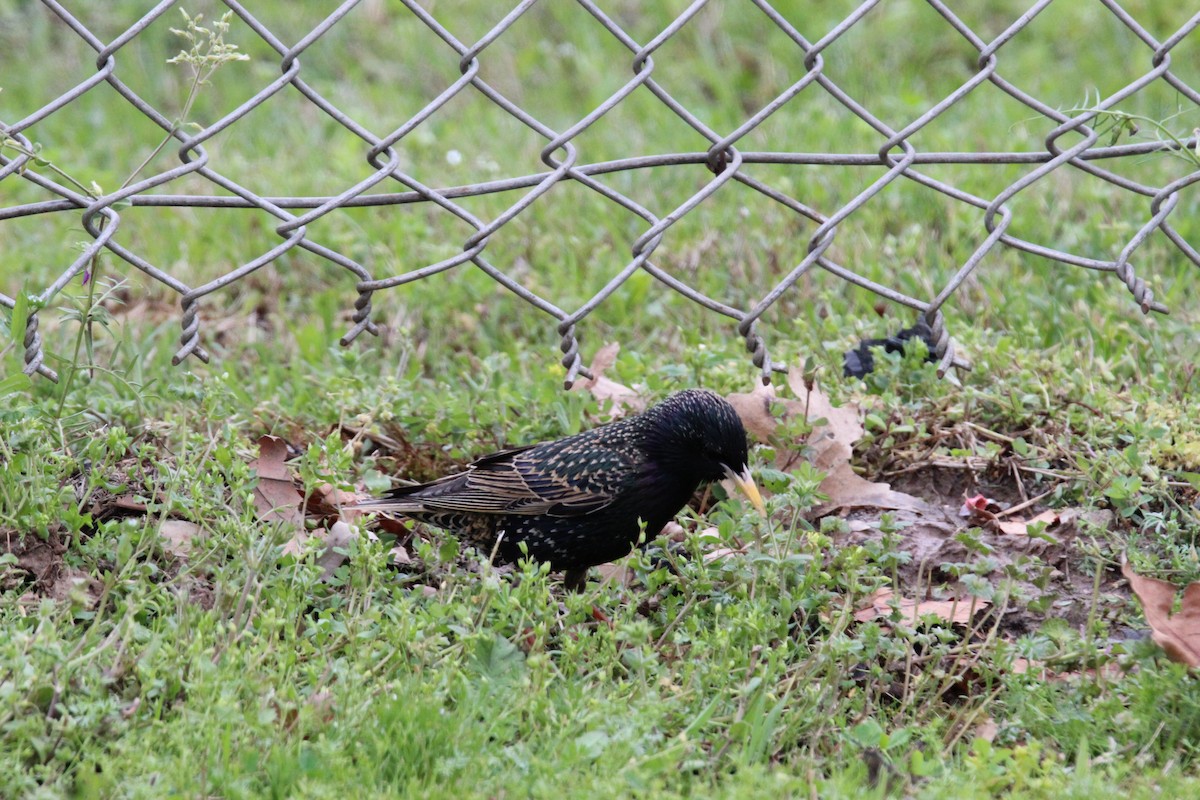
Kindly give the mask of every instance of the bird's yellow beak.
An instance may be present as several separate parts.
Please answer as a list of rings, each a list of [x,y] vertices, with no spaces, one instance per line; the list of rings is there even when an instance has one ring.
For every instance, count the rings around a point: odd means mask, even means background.
[[[760,493],[750,474],[748,465],[741,473],[734,472],[733,468],[723,465],[727,478],[731,480],[753,505],[759,513],[765,516],[765,505]]]

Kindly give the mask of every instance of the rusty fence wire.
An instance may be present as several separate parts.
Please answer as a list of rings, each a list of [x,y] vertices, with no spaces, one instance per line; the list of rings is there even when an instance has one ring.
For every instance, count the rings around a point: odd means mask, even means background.
[[[590,374],[579,356],[576,327],[637,271],[645,271],[682,296],[733,320],[764,380],[784,366],[772,360],[755,323],[814,266],[921,314],[934,331],[940,373],[962,362],[941,316],[943,306],[989,253],[1003,246],[1085,269],[1114,273],[1143,312],[1167,311],[1133,267],[1136,253],[1149,236],[1159,230],[1189,260],[1200,267],[1200,252],[1174,229],[1170,220],[1185,191],[1200,180],[1200,167],[1162,186],[1145,185],[1106,169],[1105,162],[1173,150],[1177,156],[1197,153],[1197,137],[1120,144],[1104,143],[1097,122],[1124,100],[1156,81],[1170,84],[1184,105],[1200,106],[1200,92],[1172,72],[1172,51],[1197,32],[1200,13],[1159,41],[1115,0],[1098,0],[1140,43],[1120,59],[1145,66],[1137,78],[1098,99],[1085,111],[1064,112],[1027,93],[1003,76],[1004,50],[1052,1],[1040,0],[991,40],[982,37],[940,0],[926,0],[944,22],[947,34],[964,39],[977,53],[974,68],[953,91],[908,122],[891,124],[872,113],[869,100],[851,95],[827,72],[823,52],[865,18],[881,0],[867,0],[813,42],[766,0],[746,0],[738,13],[762,14],[794,44],[794,58],[786,67],[792,84],[732,130],[713,130],[655,79],[655,54],[707,4],[696,0],[650,40],[638,41],[593,0],[577,0],[593,21],[627,50],[628,82],[565,130],[552,129],[479,76],[489,50],[537,1],[521,1],[477,41],[459,40],[450,7],[436,16],[414,0],[400,0],[405,9],[445,43],[437,57],[455,60],[461,76],[395,130],[379,131],[350,116],[306,82],[300,56],[353,11],[359,0],[347,0],[298,41],[284,42],[240,2],[224,0],[225,7],[278,54],[280,74],[234,110],[201,130],[176,130],[170,117],[139,96],[122,79],[124,49],[177,2],[164,0],[114,38],[104,41],[56,0],[42,0],[50,12],[95,52],[95,73],[20,119],[0,119],[0,182],[25,181],[42,189],[48,200],[10,205],[0,193],[0,221],[40,214],[77,214],[92,240],[31,303],[24,334],[26,372],[57,378],[44,359],[37,309],[45,307],[103,248],[180,295],[182,333],[174,363],[192,356],[207,361],[196,310],[202,298],[248,275],[299,247],[352,273],[358,283],[352,324],[341,344],[377,330],[372,319],[372,293],[470,264],[555,320],[568,382]],[[654,253],[671,227],[732,181],[740,183],[815,224],[805,255],[748,307],[738,308],[703,293],[655,263]],[[487,255],[488,240],[561,182],[575,182],[644,220],[644,230],[629,244],[630,258],[599,291],[577,308],[565,309],[531,290]],[[909,180],[984,212],[978,246],[933,297],[913,297],[869,279],[830,256],[841,222],[867,208],[885,186]],[[229,178],[207,154],[204,144],[289,87],[358,138],[371,174],[332,197],[266,197]],[[32,128],[104,83],[176,141],[179,165],[100,196],[62,180],[38,161]],[[402,169],[396,145],[461,93],[476,92],[544,139],[540,156],[546,171],[439,189]],[[279,243],[204,285],[191,287],[122,244],[121,209],[126,206],[254,208],[270,216]],[[1058,170],[1079,170],[1147,200],[1147,216],[1114,259],[1074,253],[1010,235],[1010,200]],[[348,206],[429,203],[472,229],[456,255],[394,275],[376,275],[354,259],[309,237],[309,224]],[[982,84],[990,84],[1054,125],[1040,152],[920,152],[909,140]],[[702,152],[634,156],[600,163],[586,163],[573,140],[635,92],[648,91],[709,144]],[[825,93],[879,134],[877,151],[853,154],[742,151],[738,142],[787,104],[800,103],[813,93]],[[876,166],[884,170],[874,182],[839,208],[817,209],[754,176],[752,164]],[[601,180],[608,173],[674,165],[704,165],[711,173],[704,186],[667,213],[647,208]],[[981,197],[924,173],[923,166],[942,164],[1022,165],[1023,173],[994,197]],[[455,201],[465,196],[525,189],[518,200],[493,219],[481,219]],[[162,191],[184,176],[200,176],[229,195],[167,194]],[[0,293],[0,303],[14,309],[15,299]]]

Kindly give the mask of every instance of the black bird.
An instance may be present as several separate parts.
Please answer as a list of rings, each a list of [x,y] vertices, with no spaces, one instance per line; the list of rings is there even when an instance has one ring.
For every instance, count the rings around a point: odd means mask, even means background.
[[[353,507],[407,517],[449,530],[487,556],[494,552],[499,561],[514,562],[522,557],[522,543],[531,559],[550,562],[552,569],[564,571],[567,587],[581,589],[588,568],[626,555],[638,541],[643,522],[647,536],[654,537],[693,496],[700,485],[729,477],[762,514],[763,502],[749,471],[746,433],[740,418],[725,400],[709,390],[689,389],[677,393],[647,411],[559,440],[501,451],[475,461],[464,471],[425,484],[395,488],[382,497],[357,503]]]

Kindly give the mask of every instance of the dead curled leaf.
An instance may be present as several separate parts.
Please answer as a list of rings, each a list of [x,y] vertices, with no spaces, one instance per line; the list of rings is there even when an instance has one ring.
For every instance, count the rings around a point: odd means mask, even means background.
[[[1048,527],[1054,527],[1059,523],[1060,519],[1058,512],[1051,510],[1042,512],[1027,520],[1013,520],[997,519],[994,523],[1001,533],[1017,536],[1029,536],[1029,526],[1036,524],[1043,523]]]
[[[973,733],[973,737],[990,743],[994,741],[999,730],[998,724],[992,716],[987,716],[976,723]]]
[[[300,507],[302,498],[294,483],[290,469],[286,466],[287,454],[287,444],[278,437],[266,435],[259,439],[259,457],[250,462],[249,467],[257,473],[259,480],[254,492],[254,502],[261,518],[265,521],[282,522],[299,527],[304,523]]]
[[[310,532],[301,530],[285,544],[282,550],[283,554],[300,557],[311,540],[315,540],[321,544],[321,551],[314,561],[322,570],[321,581],[328,581],[340,566],[345,563],[348,557],[344,552],[339,552],[338,548],[344,550],[346,546],[358,536],[358,532],[344,521],[337,521],[328,529],[318,528]]]
[[[195,523],[186,520],[168,519],[163,521],[160,531],[160,535],[163,540],[163,550],[180,559],[185,559],[191,554],[193,540],[203,535],[201,527]]]
[[[1059,512],[1052,510],[1044,511],[1027,520],[1003,519],[1007,512],[1001,511],[1000,506],[997,502],[981,494],[966,498],[957,515],[983,527],[991,528],[1000,533],[1016,536],[1030,536],[1029,526],[1036,524],[1043,524],[1047,527],[1057,526],[1061,520]]]
[[[850,463],[854,444],[864,434],[859,408],[851,403],[836,408],[819,386],[809,391],[800,373],[789,373],[789,388],[801,399],[787,400],[777,397],[773,386],[756,385],[752,392],[731,394],[726,398],[738,413],[749,434],[764,442],[774,434],[780,422],[796,416],[823,423],[814,427],[803,444],[808,448],[814,466],[827,474],[819,489],[830,499],[819,510],[821,516],[842,508],[869,507],[887,510],[923,511],[928,504],[912,495],[893,491],[888,484],[869,481],[855,473]],[[795,454],[782,447],[776,459],[776,467],[785,469],[795,461]]]
[[[748,433],[757,440],[766,441],[773,435],[779,423],[779,419],[803,410],[788,407],[796,401],[786,401],[776,397],[774,386],[759,383],[750,393],[732,393],[725,398],[739,415]],[[778,418],[772,410],[776,405],[781,413]]]
[[[605,376],[605,372],[613,366],[620,349],[619,343],[612,342],[599,349],[594,356],[590,368],[593,378],[580,378],[571,389],[575,391],[590,391],[602,407],[608,402],[608,414],[610,418],[616,418],[624,415],[627,410],[642,411],[646,406],[646,401],[638,392]]]
[[[343,549],[358,536],[357,532],[344,522],[338,520],[326,531],[319,530],[313,534],[323,538],[324,548],[316,560],[316,564],[322,568],[321,580],[328,581],[339,567],[344,564],[348,557],[344,552],[339,552],[338,549]]]
[[[897,601],[895,592],[890,589],[880,589],[869,598],[869,604],[855,612],[854,617],[856,621],[863,622],[878,618],[889,619],[893,611],[893,604],[898,606],[902,621],[913,626],[925,615],[932,615],[944,621],[954,624],[968,624],[975,612],[986,608],[990,605],[989,601],[977,598],[967,598],[948,600],[925,600],[921,601],[900,597]]]
[[[1127,564],[1122,566],[1122,575],[1128,580],[1132,590],[1140,602],[1154,642],[1162,648],[1170,659],[1193,668],[1200,667],[1200,582],[1190,583],[1184,590],[1179,611],[1173,614],[1174,603],[1178,587],[1173,583],[1139,575]]]

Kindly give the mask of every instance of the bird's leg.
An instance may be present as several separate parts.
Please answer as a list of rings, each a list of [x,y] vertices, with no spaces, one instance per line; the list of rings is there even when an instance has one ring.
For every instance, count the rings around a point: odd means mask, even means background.
[[[575,593],[581,593],[585,588],[588,572],[587,568],[575,570],[564,570],[563,583],[566,590]]]

